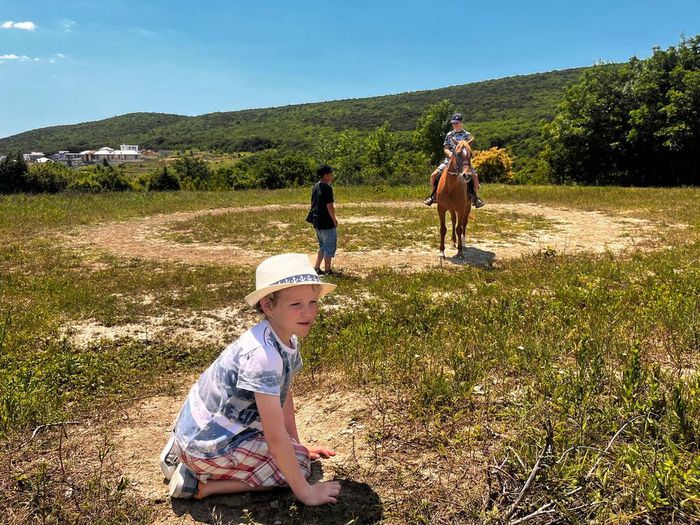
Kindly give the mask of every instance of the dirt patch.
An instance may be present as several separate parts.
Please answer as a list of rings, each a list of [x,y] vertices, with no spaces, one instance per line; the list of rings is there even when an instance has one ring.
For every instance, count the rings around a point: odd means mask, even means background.
[[[186,341],[191,343],[223,346],[234,339],[258,318],[258,314],[247,307],[229,307],[219,309],[185,313],[181,311],[171,311],[158,316],[148,317],[138,322],[110,326],[106,326],[94,320],[88,320],[72,324],[63,329],[63,333],[75,344],[83,348],[102,340],[112,341],[123,338],[128,338],[140,341]],[[153,300],[148,296],[144,296],[144,301]]]
[[[437,241],[435,246],[409,246],[395,250],[374,250],[342,252],[342,230],[340,234],[340,247],[336,261],[337,267],[361,271],[376,268],[391,268],[409,272],[450,264],[466,264],[489,266],[499,262],[544,251],[569,254],[584,252],[618,252],[638,245],[650,239],[659,226],[648,220],[608,214],[597,211],[586,211],[524,203],[526,204],[489,204],[489,212],[534,215],[555,223],[553,228],[522,233],[506,241],[473,241],[467,233],[468,247],[462,260],[454,257],[457,251],[448,247],[446,260],[438,259]],[[75,230],[68,235],[68,241],[72,246],[97,248],[118,256],[190,264],[210,264],[244,266],[254,266],[271,254],[261,250],[250,250],[233,244],[195,243],[179,243],[165,237],[173,224],[207,215],[272,211],[282,209],[306,209],[306,205],[291,204],[217,209],[152,216],[124,222],[108,223]],[[342,208],[360,207],[379,211],[383,208],[420,208],[421,203],[402,202],[350,203],[338,206],[342,224]],[[346,222],[382,220],[379,215],[347,218]],[[478,221],[479,211],[474,211],[470,221]],[[309,245],[313,250],[313,240],[310,234]]]
[[[188,389],[198,376],[182,378],[182,387],[177,393],[150,398],[126,408],[118,427],[113,430],[113,442],[116,466],[131,482],[131,489],[148,502],[154,513],[154,523],[175,524],[199,522],[215,522],[206,515],[215,512],[216,507],[230,520],[238,515],[243,516],[243,509],[262,505],[268,511],[272,502],[277,500],[274,496],[234,495],[209,498],[204,502],[171,502],[167,495],[168,487],[159,469],[158,460],[161,449],[167,440],[175,419],[187,394]],[[298,424],[302,441],[310,445],[323,444],[335,449],[338,454],[335,458],[324,461],[322,469],[316,468],[316,475],[321,479],[331,479],[344,471],[344,466],[350,462],[370,462],[370,455],[362,445],[365,441],[365,426],[372,411],[366,397],[358,392],[336,392],[325,389],[312,393],[295,396]]]

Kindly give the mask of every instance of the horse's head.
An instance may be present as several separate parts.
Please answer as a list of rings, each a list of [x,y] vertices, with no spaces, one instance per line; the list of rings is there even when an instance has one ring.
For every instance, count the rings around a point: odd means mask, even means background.
[[[456,172],[460,174],[468,173],[469,175],[464,178],[468,180],[471,178],[470,171],[465,168],[471,167],[472,151],[468,141],[462,140],[456,144],[452,158],[456,165]]]

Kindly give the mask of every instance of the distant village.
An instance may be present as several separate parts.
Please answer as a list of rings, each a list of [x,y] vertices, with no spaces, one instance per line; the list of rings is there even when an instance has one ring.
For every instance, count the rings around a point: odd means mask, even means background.
[[[41,164],[49,162],[55,162],[63,164],[70,167],[76,167],[105,162],[130,162],[143,160],[146,157],[158,156],[159,153],[148,150],[142,153],[137,145],[133,145],[121,144],[117,150],[106,146],[96,150],[87,150],[79,152],[61,151],[53,155],[48,156],[41,152],[32,152],[23,154],[24,160],[28,163],[32,163]],[[6,156],[0,155],[1,162]]]

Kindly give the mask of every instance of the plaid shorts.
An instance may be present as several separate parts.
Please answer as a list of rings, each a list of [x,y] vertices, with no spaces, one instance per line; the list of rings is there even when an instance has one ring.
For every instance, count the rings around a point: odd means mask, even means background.
[[[184,452],[180,452],[180,459],[196,476],[199,480],[205,483],[209,480],[239,480],[252,487],[270,487],[287,485],[283,474],[273,459],[263,434],[258,434],[250,439],[245,441],[238,447],[221,456],[210,458],[200,458],[189,455]],[[311,473],[310,458],[308,449],[292,439],[292,443],[299,466],[305,478],[309,477]]]

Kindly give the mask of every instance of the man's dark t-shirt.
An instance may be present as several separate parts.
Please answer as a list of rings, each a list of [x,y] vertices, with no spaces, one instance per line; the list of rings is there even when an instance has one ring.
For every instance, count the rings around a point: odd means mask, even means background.
[[[315,212],[313,216],[313,226],[317,229],[322,230],[335,228],[334,222],[328,210],[327,204],[334,202],[333,190],[329,184],[319,181],[314,186],[312,190],[311,201],[312,210]]]

